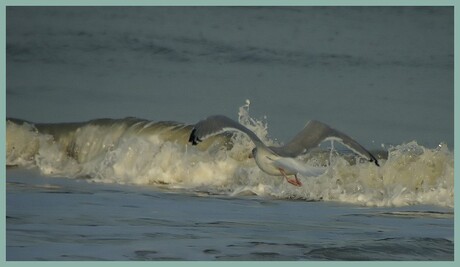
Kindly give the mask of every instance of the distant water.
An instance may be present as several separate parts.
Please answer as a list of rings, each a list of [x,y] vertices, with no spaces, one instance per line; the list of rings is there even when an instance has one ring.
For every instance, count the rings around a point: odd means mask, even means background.
[[[453,65],[453,8],[434,8],[266,7],[147,7],[7,7],[7,113],[6,130],[7,198],[6,231],[8,260],[454,260]],[[248,156],[252,148],[250,140],[241,134],[222,134],[192,147],[187,142],[193,123],[211,114],[223,114],[238,120],[268,144],[275,145],[287,141],[310,119],[322,120],[356,139],[379,158],[382,167],[367,163],[334,142],[333,149],[328,142],[302,159],[307,163],[327,167],[327,172],[318,177],[300,177],[304,186],[294,187],[280,178],[264,174]]]
[[[253,118],[266,116],[270,123],[270,135],[281,140],[288,140],[311,119],[317,119],[344,131],[368,147],[379,148],[382,143],[396,145],[414,140],[425,146],[434,147],[443,142],[453,148],[453,63],[454,57],[453,8],[443,7],[252,7],[7,7],[7,116],[38,122],[67,122],[91,120],[98,118],[122,118],[130,116],[158,121],[168,120],[193,123],[211,114],[224,114],[235,118],[237,109],[247,98],[252,101]]]

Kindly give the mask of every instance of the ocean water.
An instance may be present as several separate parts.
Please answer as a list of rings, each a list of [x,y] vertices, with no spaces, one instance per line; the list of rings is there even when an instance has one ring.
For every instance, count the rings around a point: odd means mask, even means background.
[[[453,57],[453,8],[437,7],[7,7],[6,232],[6,260],[454,260]],[[380,167],[364,161],[338,144],[324,143],[316,150],[302,157],[306,163],[327,167],[327,172],[317,177],[299,176],[304,186],[294,187],[281,178],[264,174],[248,156],[254,144],[243,134],[222,134],[206,140],[196,147],[187,143],[194,122],[214,114],[223,114],[233,118],[252,130],[267,144],[278,145],[287,141],[311,119],[321,120],[353,137],[379,158]]]

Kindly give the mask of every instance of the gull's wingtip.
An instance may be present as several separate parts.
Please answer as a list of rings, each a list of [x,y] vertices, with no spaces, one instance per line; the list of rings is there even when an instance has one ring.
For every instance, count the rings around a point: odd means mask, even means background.
[[[192,145],[196,145],[200,142],[203,141],[197,137],[196,134],[196,130],[195,128],[191,131],[188,142],[192,143]]]
[[[375,165],[379,167],[380,167],[379,163],[377,159],[378,158],[375,158],[371,153],[371,159],[368,161],[373,162],[374,162]]]
[[[374,162],[376,166],[380,167],[380,166],[377,160],[375,159],[370,161],[373,162]]]

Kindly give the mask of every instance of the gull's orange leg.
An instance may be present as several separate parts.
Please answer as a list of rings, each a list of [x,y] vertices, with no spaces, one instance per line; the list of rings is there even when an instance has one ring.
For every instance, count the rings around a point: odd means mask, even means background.
[[[289,183],[295,186],[300,186],[298,187],[302,186],[302,184],[298,178],[297,179],[297,175],[294,175],[295,179],[290,179],[288,178],[286,173],[285,172],[282,168],[278,168],[280,172],[284,177],[287,181]]]

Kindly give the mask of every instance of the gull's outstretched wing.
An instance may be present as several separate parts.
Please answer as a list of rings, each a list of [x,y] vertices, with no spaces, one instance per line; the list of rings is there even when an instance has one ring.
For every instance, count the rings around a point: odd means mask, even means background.
[[[313,148],[317,147],[322,142],[328,140],[334,140],[338,141],[359,155],[365,158],[379,166],[377,159],[373,155],[357,142],[353,139],[345,134],[334,129],[325,124],[318,121],[313,120],[308,122],[304,129],[300,132],[289,142],[285,145],[280,147],[270,147],[273,151],[281,156],[288,157],[295,157],[308,151]]]
[[[239,131],[244,133],[249,136],[256,145],[263,144],[261,140],[250,130],[244,126],[237,122],[225,116],[221,115],[214,115],[216,116],[211,116],[203,120],[198,122],[194,127],[190,135],[189,140],[193,145],[195,145],[207,138],[211,136],[219,134],[228,131]]]

